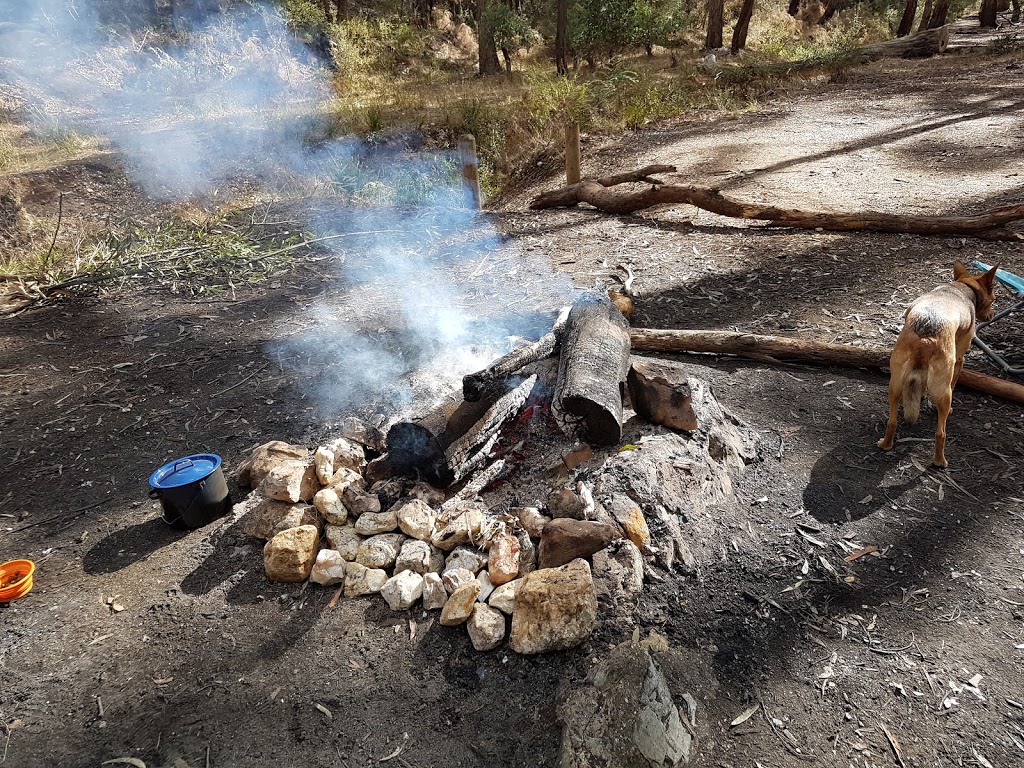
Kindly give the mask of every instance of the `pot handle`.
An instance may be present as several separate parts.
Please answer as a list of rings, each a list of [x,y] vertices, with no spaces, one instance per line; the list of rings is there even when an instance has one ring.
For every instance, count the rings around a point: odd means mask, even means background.
[[[159,490],[155,488],[151,488],[148,494],[150,498],[156,500],[160,498]]]
[[[175,462],[172,473],[179,471],[179,467],[188,466],[194,466],[193,462],[189,459],[186,458]]]

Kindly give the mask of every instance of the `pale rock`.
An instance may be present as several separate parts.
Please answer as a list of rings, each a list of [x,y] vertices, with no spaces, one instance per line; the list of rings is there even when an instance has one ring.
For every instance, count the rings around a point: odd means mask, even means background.
[[[615,538],[617,533],[614,527],[605,523],[564,518],[556,518],[545,527],[541,538],[539,563],[541,568],[551,568],[563,565],[575,559],[588,557],[609,545]]]
[[[367,514],[376,514],[381,512],[381,506],[380,501],[376,494],[369,493],[363,484],[354,482],[345,487],[341,495],[342,501],[352,514],[357,517]]]
[[[524,530],[515,534],[520,547],[519,562],[519,575],[523,576],[536,570],[537,566],[537,552],[533,542]]]
[[[514,611],[515,601],[515,596],[523,579],[516,579],[495,588],[487,602],[492,607],[501,611],[507,615],[512,615]]]
[[[362,446],[355,442],[340,436],[323,447],[332,453],[333,459],[333,467],[334,473],[343,468],[359,471],[366,463],[365,453]]]
[[[240,519],[241,532],[245,535],[265,539],[271,538],[284,522],[292,523],[287,528],[305,524],[315,524],[316,516],[306,504],[291,504],[268,499],[259,491],[255,491],[246,499],[233,507],[233,513],[242,515]]]
[[[424,580],[421,574],[410,571],[403,571],[388,579],[379,591],[391,609],[397,611],[409,609],[423,595]]]
[[[358,548],[355,561],[360,564],[370,568],[388,569],[394,566],[399,552],[406,538],[403,534],[391,533],[373,535],[364,540]]]
[[[477,602],[467,622],[467,630],[474,649],[478,651],[488,651],[497,647],[504,639],[506,627],[506,620],[502,613],[481,602]]]
[[[364,539],[356,533],[352,526],[336,526],[328,525],[325,530],[326,537],[331,548],[339,552],[343,559],[347,561],[355,561],[358,550]]]
[[[494,585],[491,581],[487,571],[482,571],[476,575],[476,580],[481,584],[481,589],[477,599],[482,602],[486,602],[495,589]]]
[[[464,568],[474,573],[479,572],[488,562],[488,553],[471,546],[462,545],[455,548],[447,557],[445,563],[445,570],[457,568]]]
[[[346,561],[337,550],[329,549],[322,549],[318,554],[310,575],[310,581],[323,585],[334,585],[344,581],[346,572],[345,567]]]
[[[419,574],[434,573],[440,573],[444,567],[444,559],[443,552],[424,541],[413,539],[404,541],[395,564],[395,573],[408,570]]]
[[[439,609],[443,608],[448,598],[448,594],[442,582],[439,574],[433,573],[427,573],[423,575],[423,609],[428,610]]]
[[[385,570],[379,569],[372,569],[355,562],[347,562],[346,569],[344,593],[346,597],[356,597],[368,594],[378,593],[389,578]]]
[[[348,522],[348,511],[341,500],[335,488],[324,488],[316,493],[313,499],[313,504],[328,524],[342,526]]]
[[[440,623],[445,626],[453,626],[465,622],[473,612],[480,589],[480,583],[474,580],[461,586],[452,593],[443,607],[440,619]]]
[[[271,499],[293,503],[300,501],[311,501],[319,488],[315,468],[312,464],[304,460],[291,460],[278,463],[265,476],[260,486],[266,496]]]
[[[339,496],[343,496],[344,490],[350,486],[355,485],[361,490],[365,491],[365,484],[361,475],[356,471],[346,468],[340,468],[334,472],[329,485]]]
[[[334,472],[334,455],[328,448],[319,447],[314,454],[314,465],[317,477],[321,485],[325,486],[330,484],[333,478]]]
[[[580,520],[585,519],[587,506],[583,499],[573,490],[566,488],[552,490],[547,499],[547,506],[552,518],[566,518]]]
[[[487,568],[489,573],[491,582],[496,585],[504,584],[516,578],[519,572],[519,566],[520,546],[518,541],[514,536],[507,534],[502,534],[495,537],[492,541],[488,556]]]
[[[429,543],[434,532],[436,515],[433,509],[424,501],[420,499],[412,499],[397,506],[395,511],[400,529],[410,537]]]
[[[267,577],[272,581],[288,583],[297,583],[307,580],[316,561],[319,543],[319,532],[316,526],[304,525],[280,532],[268,541],[264,548],[264,564]]]
[[[602,602],[617,607],[628,607],[632,611],[632,601],[643,591],[644,561],[643,556],[637,546],[627,539],[622,541],[618,548],[610,547],[593,554],[593,575],[598,597]]]
[[[435,531],[431,538],[431,543],[443,550],[450,551],[457,546],[477,541],[480,537],[485,518],[486,506],[475,502],[460,502],[440,515],[437,520]]]
[[[441,575],[442,582],[448,594],[452,594],[460,587],[468,583],[475,581],[475,576],[472,571],[462,568],[456,568],[445,571]]]
[[[445,495],[444,491],[436,488],[423,481],[419,481],[411,486],[407,493],[410,498],[420,500],[432,507],[439,507],[445,502]]]
[[[597,606],[596,594],[589,564],[584,559],[577,559],[561,567],[538,570],[524,577],[516,593],[510,641],[510,648],[517,653],[530,654],[573,648],[585,640],[596,626]]]
[[[394,532],[398,527],[398,520],[393,510],[386,510],[388,511],[373,513],[365,513],[359,516],[354,525],[356,532],[365,535],[370,535]]]
[[[525,531],[533,538],[539,538],[545,525],[552,519],[541,513],[540,510],[534,507],[520,507],[511,510],[511,514],[517,517]]]
[[[305,525],[313,525],[320,529],[320,521],[315,508],[304,504],[298,504],[294,505],[289,505],[290,508],[286,515],[279,520],[271,531],[271,537],[285,530]]]
[[[615,493],[605,503],[605,507],[614,519],[622,528],[627,538],[643,552],[651,553],[651,534],[643,512],[639,505],[626,495]]]
[[[253,450],[250,461],[249,472],[249,482],[253,488],[260,484],[275,466],[285,461],[304,460],[309,456],[308,448],[288,444],[282,441],[271,441],[260,446]]]

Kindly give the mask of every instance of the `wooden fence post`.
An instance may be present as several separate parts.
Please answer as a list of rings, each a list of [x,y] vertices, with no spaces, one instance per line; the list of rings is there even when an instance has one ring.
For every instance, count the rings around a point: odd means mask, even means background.
[[[578,123],[574,122],[565,125],[565,147],[566,181],[567,185],[578,183],[581,179],[581,162],[580,131]]]
[[[459,147],[464,183],[470,194],[473,208],[479,210],[482,205],[482,199],[479,181],[477,148],[474,135],[466,134],[459,138]]]

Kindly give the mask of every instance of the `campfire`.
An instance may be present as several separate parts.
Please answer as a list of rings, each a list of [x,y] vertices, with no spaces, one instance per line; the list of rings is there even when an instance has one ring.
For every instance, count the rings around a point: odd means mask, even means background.
[[[269,580],[337,586],[333,600],[379,594],[392,610],[439,610],[442,625],[465,625],[476,650],[493,650],[509,636],[508,648],[522,654],[574,648],[594,630],[601,609],[634,599],[658,570],[691,569],[696,565],[685,532],[686,523],[732,495],[732,476],[757,458],[755,434],[720,405],[705,382],[689,376],[680,364],[631,356],[629,331],[621,303],[590,293],[577,300],[543,339],[519,348],[463,380],[463,389],[438,404],[374,429],[355,419],[344,420],[332,441],[312,449],[276,441],[257,447],[236,474],[239,484],[255,490],[233,510],[245,534],[267,540],[263,563]]]

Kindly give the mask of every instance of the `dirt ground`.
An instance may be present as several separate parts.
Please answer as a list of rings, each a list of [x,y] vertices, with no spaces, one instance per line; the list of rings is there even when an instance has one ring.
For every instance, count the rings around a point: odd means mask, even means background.
[[[315,443],[329,428],[309,411],[295,374],[267,364],[266,345],[296,330],[313,298],[333,284],[318,266],[301,266],[282,280],[228,297],[191,301],[153,287],[32,310],[0,323],[0,558],[30,557],[39,565],[34,592],[0,611],[0,713],[3,766],[89,766],[129,756],[148,764],[332,766],[377,765],[402,746],[392,765],[554,766],[558,752],[557,701],[614,643],[655,629],[694,660],[673,682],[675,694],[688,690],[700,704],[693,766],[1014,766],[1024,762],[1024,407],[962,392],[955,397],[945,473],[928,468],[934,420],[930,410],[888,456],[874,448],[884,422],[886,378],[875,372],[772,366],[709,356],[684,358],[694,374],[711,381],[721,401],[763,434],[766,458],[740,477],[736,499],[693,525],[697,573],[648,584],[628,623],[603,626],[575,652],[524,658],[504,649],[476,654],[464,632],[439,626],[434,617],[393,613],[378,599],[343,600],[329,609],[331,589],[270,584],[262,573],[259,543],[218,525],[191,532],[170,530],[145,494],[148,474],[173,455],[212,449],[233,466],[255,445],[273,439]],[[1021,56],[872,66],[731,120],[685,120],[661,124],[621,142],[585,140],[586,172],[617,171],[652,162],[675,162],[683,179],[722,186],[737,196],[816,208],[965,213],[1020,200],[1024,170]],[[733,328],[884,347],[892,344],[908,301],[949,277],[953,260],[978,258],[1024,274],[1022,245],[951,238],[768,230],[681,208],[618,218],[585,210],[528,212],[526,193],[497,212],[498,226],[525,252],[544,255],[579,286],[591,286],[624,260],[635,268],[640,294],[634,325],[665,328]],[[992,327],[989,338],[1024,365],[1024,315]],[[80,168],[112,211],[122,204],[116,170],[100,164]],[[759,712],[734,727],[729,722],[760,701]],[[975,349],[967,365],[994,371]],[[843,560],[870,545],[878,551]]]

